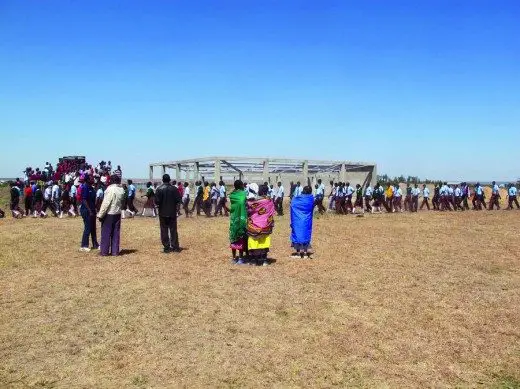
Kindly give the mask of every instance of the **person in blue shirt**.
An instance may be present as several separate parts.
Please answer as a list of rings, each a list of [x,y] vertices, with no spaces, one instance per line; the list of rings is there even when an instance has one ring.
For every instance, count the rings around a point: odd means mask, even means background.
[[[515,185],[511,183],[508,188],[508,210],[512,210],[513,208],[513,203],[516,205],[517,209],[520,209],[520,205],[517,198],[517,189]]]
[[[318,179],[316,186],[316,194],[315,196],[314,205],[318,207],[318,210],[321,215],[327,211],[323,205],[324,196],[325,192],[325,185],[323,184],[321,179]]]
[[[89,248],[89,236],[92,241],[93,249],[99,249],[99,244],[97,240],[96,229],[96,212],[95,208],[96,196],[96,192],[93,186],[93,179],[86,174],[80,186],[81,198],[80,213],[83,219],[84,225],[80,251],[88,252],[92,249]]]
[[[225,184],[223,181],[219,181],[218,196],[218,202],[214,215],[216,217],[218,213],[221,217],[223,214],[222,210],[224,210],[226,218],[227,217],[228,217],[230,211],[226,204],[227,200],[227,196]]]
[[[492,183],[492,192],[489,203],[489,210],[494,210],[495,205],[498,211],[499,209],[500,211],[500,204],[499,202],[500,198],[500,194],[499,187],[494,180]]]
[[[481,186],[479,182],[475,185],[475,193],[473,199],[473,209],[475,210],[479,210],[479,211],[483,209],[483,206],[485,209],[485,204],[484,191],[482,186]]]
[[[134,204],[134,202],[136,194],[136,187],[134,186],[133,182],[130,178],[127,182],[128,184],[128,192],[127,205],[127,209],[131,214],[132,218],[137,212],[137,210]]]

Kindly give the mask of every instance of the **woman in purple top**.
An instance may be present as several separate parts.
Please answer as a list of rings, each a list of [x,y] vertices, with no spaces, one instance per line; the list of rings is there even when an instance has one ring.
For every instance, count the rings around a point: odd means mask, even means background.
[[[96,213],[95,209],[96,193],[92,185],[93,181],[89,175],[85,175],[84,179],[79,181],[83,181],[81,184],[81,202],[80,211],[84,224],[84,228],[80,251],[84,251],[87,252],[91,250],[89,247],[89,235],[92,240],[93,249],[98,249],[99,247],[96,234]]]

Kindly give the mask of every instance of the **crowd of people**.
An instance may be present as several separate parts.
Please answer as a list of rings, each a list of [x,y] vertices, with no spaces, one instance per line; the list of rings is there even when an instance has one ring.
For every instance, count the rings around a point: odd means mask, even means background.
[[[230,217],[230,246],[233,263],[267,265],[275,214],[283,216],[285,189],[280,181],[276,185],[249,183],[235,181],[233,191],[228,195],[225,183],[221,180],[218,184],[199,181],[195,182],[192,200],[190,183],[171,181],[168,175],[164,175],[162,186],[148,181],[145,194],[141,196],[146,199],[142,211],[138,211],[135,204],[137,189],[131,179],[122,185],[122,171],[120,166],[113,170],[110,163],[101,162],[95,167],[86,163],[75,164],[64,160],[54,170],[48,162],[43,170],[26,168],[23,182],[19,178],[10,183],[11,192],[10,206],[13,217],[47,217],[49,211],[56,217],[61,218],[65,215],[83,217],[84,227],[80,251],[99,249],[101,255],[119,255],[121,219],[138,215],[159,217],[162,244],[165,253],[180,251],[177,229],[177,218],[182,215],[191,218],[195,212],[198,216],[214,217],[221,216]],[[346,214],[417,212],[422,209],[444,211],[489,210],[500,209],[500,189],[496,182],[492,183],[490,197],[487,201],[483,186],[478,183],[472,187],[464,182],[453,185],[442,183],[435,184],[432,193],[427,185],[408,184],[403,191],[400,185],[391,183],[362,186],[358,184],[354,186],[347,182],[330,182],[327,208],[324,203],[326,187],[320,178],[313,188],[291,182],[289,192],[291,216],[291,239],[294,250],[293,256],[300,258],[310,257],[313,215],[315,211],[320,213],[331,212]],[[515,184],[507,184],[507,209],[520,208]],[[101,222],[101,241],[97,242],[96,219]],[[6,215],[0,210],[0,218]],[[20,205],[22,198],[24,210]]]
[[[491,196],[487,202],[484,188],[479,182],[472,188],[465,182],[458,184],[449,185],[445,182],[435,184],[432,197],[430,190],[425,183],[420,189],[419,184],[408,184],[403,192],[399,184],[388,183],[384,186],[378,182],[373,188],[368,184],[364,189],[359,184],[354,188],[348,183],[331,183],[332,190],[329,196],[329,209],[341,214],[353,213],[376,212],[380,213],[384,210],[389,213],[400,212],[417,212],[422,209],[442,211],[464,211],[472,209],[477,211],[501,209],[500,202],[501,198],[499,185],[493,180],[491,187]],[[519,210],[520,206],[517,197],[518,191],[515,184],[511,183],[506,186],[508,203],[506,209],[511,211],[514,205]],[[315,196],[319,202],[323,200],[321,196]],[[321,205],[320,211],[324,210]]]

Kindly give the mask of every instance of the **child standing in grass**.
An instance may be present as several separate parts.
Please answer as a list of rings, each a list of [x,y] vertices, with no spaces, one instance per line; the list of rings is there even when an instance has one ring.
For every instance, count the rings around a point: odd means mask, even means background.
[[[234,191],[229,195],[230,203],[230,227],[229,231],[230,243],[230,247],[232,251],[232,262],[240,265],[245,263],[244,253],[247,249],[247,215],[246,202],[247,196],[243,186],[243,181],[237,180],[234,184]],[[237,256],[237,250],[238,252],[238,259]]]
[[[291,203],[291,237],[292,247],[297,251],[291,256],[303,259],[305,255],[310,258],[309,250],[312,234],[313,212],[314,205],[312,193],[312,189],[306,185],[301,196],[295,197]]]

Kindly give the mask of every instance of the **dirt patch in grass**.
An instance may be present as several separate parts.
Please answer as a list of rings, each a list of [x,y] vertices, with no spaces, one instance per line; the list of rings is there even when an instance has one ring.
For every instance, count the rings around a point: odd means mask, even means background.
[[[520,244],[518,240],[520,212],[429,213],[368,216],[361,218],[326,215],[316,220],[314,235],[315,260],[289,259],[289,216],[277,219],[271,255],[277,262],[269,267],[231,266],[225,218],[179,220],[180,244],[187,249],[179,254],[162,255],[157,220],[142,217],[123,221],[122,246],[131,253],[117,258],[102,259],[95,253],[78,252],[82,224],[80,219],[0,220],[0,387],[132,387],[200,386],[235,387],[346,387],[398,387],[477,386],[516,387],[520,379]]]

